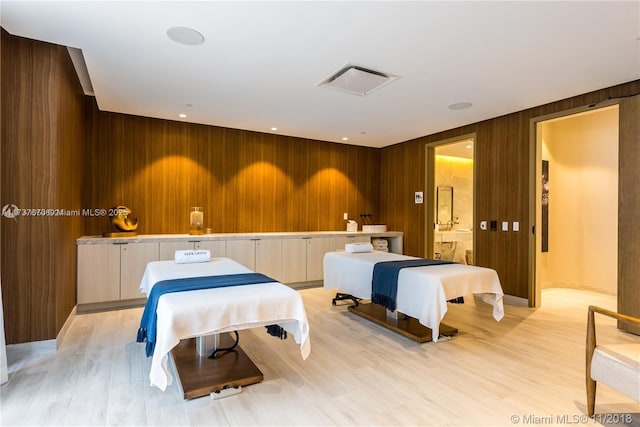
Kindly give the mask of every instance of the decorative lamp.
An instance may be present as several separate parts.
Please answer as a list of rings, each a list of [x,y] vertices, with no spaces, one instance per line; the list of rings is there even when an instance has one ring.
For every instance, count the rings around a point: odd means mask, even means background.
[[[192,207],[190,213],[189,219],[190,223],[190,234],[195,235],[199,235],[204,234],[204,213],[202,207]]]

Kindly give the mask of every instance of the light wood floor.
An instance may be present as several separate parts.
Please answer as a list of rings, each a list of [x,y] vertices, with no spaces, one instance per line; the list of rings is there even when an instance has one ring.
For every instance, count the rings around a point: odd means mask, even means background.
[[[241,394],[215,401],[207,397],[184,402],[175,382],[164,393],[147,385],[150,360],[144,356],[144,345],[134,343],[142,308],[76,316],[58,352],[53,342],[9,346],[9,382],[0,388],[0,425],[127,425],[144,426],[215,425],[219,426],[352,425],[452,425],[595,424],[585,418],[584,351],[587,306],[592,303],[615,310],[615,297],[580,290],[544,289],[542,309],[507,305],[505,318],[499,323],[492,320],[491,307],[468,296],[464,305],[450,305],[445,322],[460,329],[459,336],[436,343],[417,344],[347,312],[346,306],[331,306],[332,293],[315,288],[301,290],[311,327],[311,356],[303,362],[298,347],[291,338],[283,342],[270,336],[261,328],[241,332],[241,345],[263,372],[265,381],[245,388]],[[640,426],[640,404],[601,385],[596,400],[596,413],[632,414],[632,425]],[[624,342],[638,338],[617,331],[613,323],[600,317],[598,333],[611,341]]]

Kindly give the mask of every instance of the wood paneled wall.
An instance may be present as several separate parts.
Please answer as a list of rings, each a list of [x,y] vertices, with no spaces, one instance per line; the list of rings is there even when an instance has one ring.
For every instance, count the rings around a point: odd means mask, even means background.
[[[432,209],[429,200],[425,199],[425,205],[414,205],[413,200],[414,191],[425,191],[425,148],[426,144],[475,133],[476,203],[476,230],[479,220],[520,221],[521,232],[476,232],[476,250],[474,257],[476,264],[497,269],[506,294],[528,298],[529,236],[531,225],[529,220],[530,138],[530,122],[533,118],[590,105],[613,98],[618,98],[640,93],[640,80],[621,85],[597,91],[477,123],[409,141],[382,149],[381,170],[399,172],[386,174],[381,187],[380,203],[383,221],[389,225],[390,229],[404,231],[405,252],[410,255],[425,256],[425,208]],[[625,233],[627,225],[622,224],[621,233]],[[636,164],[640,159],[633,159]]]
[[[1,42],[2,76],[1,187],[2,200],[0,205],[13,204],[22,209],[53,209],[80,206],[82,193],[82,147],[84,138],[83,95],[66,48],[11,36],[2,29]],[[76,297],[75,274],[76,254],[74,241],[81,233],[83,226],[81,217],[21,216],[15,219],[0,217],[2,230],[1,267],[6,339],[8,344],[54,338],[75,305]]]
[[[14,37],[2,31],[2,98],[1,205],[12,203],[22,208],[107,209],[118,204],[127,205],[140,220],[139,233],[187,233],[189,207],[204,206],[206,225],[217,232],[343,230],[343,211],[358,221],[360,212],[374,214],[374,220],[405,233],[405,253],[424,257],[425,239],[425,208],[432,209],[428,198],[423,205],[413,204],[414,191],[425,191],[425,144],[475,133],[476,173],[476,220],[520,221],[522,233],[478,233],[474,257],[477,264],[497,269],[506,294],[528,297],[529,181],[529,141],[530,119],[640,92],[640,80],[424,137],[378,150],[282,136],[102,112],[98,111],[92,98],[84,98],[65,48]],[[108,217],[19,217],[16,221],[1,217],[1,268],[6,337],[8,344],[54,338],[75,303],[76,237],[85,234],[99,234],[112,228]],[[634,233],[638,211],[627,212],[626,221],[620,224],[620,234]],[[635,183],[634,178],[623,171],[622,181]],[[639,200],[637,191],[620,200]]]
[[[640,312],[640,239],[640,95],[622,100],[619,111],[620,117],[620,140],[619,163],[620,167],[618,225],[618,278],[619,282],[618,299],[618,310],[622,313],[638,317]],[[625,330],[640,335],[640,326],[627,322],[621,322]]]
[[[88,208],[109,208],[116,205],[125,205],[132,210],[132,217],[139,218],[139,234],[187,233],[190,206],[204,207],[205,225],[215,232],[249,232],[345,230],[344,212],[359,221],[359,213],[379,214],[379,150],[268,134],[103,112],[93,106],[86,156],[87,177],[84,188],[84,206]],[[111,229],[109,218],[86,218],[86,234],[98,234]]]

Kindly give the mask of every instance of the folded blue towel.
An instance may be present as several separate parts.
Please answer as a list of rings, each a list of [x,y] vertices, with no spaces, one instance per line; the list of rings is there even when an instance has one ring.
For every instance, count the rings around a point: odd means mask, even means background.
[[[277,281],[265,275],[258,273],[246,273],[240,274],[209,276],[184,278],[161,281],[155,284],[149,294],[143,313],[137,336],[137,342],[143,342],[147,339],[146,350],[147,357],[151,356],[154,351],[156,339],[157,317],[156,311],[160,296],[168,293],[213,288],[275,282]]]
[[[399,272],[403,268],[448,264],[452,264],[454,262],[429,259],[408,259],[410,260],[388,261],[379,262],[374,265],[372,284],[372,295],[371,299],[373,303],[379,304],[392,311],[396,310],[397,285]]]

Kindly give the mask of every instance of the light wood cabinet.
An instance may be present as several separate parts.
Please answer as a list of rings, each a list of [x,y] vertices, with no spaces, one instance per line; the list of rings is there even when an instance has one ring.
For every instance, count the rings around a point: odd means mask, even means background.
[[[298,283],[307,281],[307,239],[301,238],[282,239],[282,277],[281,281],[284,283]]]
[[[306,237],[283,239],[282,250],[283,269],[282,278],[282,283],[294,283],[318,281],[323,279],[323,262],[325,253],[333,251],[333,241],[332,237],[318,237],[304,236]]]
[[[222,240],[211,240],[209,241],[194,241],[194,249],[210,250],[211,257],[226,257],[226,241]]]
[[[77,242],[77,304],[82,305],[92,304],[91,309],[98,307],[110,308],[131,306],[146,296],[138,291],[147,263],[158,260],[174,260],[176,250],[206,249],[210,251],[212,257],[228,257],[244,265],[251,270],[267,275],[281,282],[290,284],[322,281],[324,255],[328,252],[344,249],[344,244],[370,241],[372,235],[318,232],[314,233],[254,233],[223,234],[204,236],[172,235],[160,235],[139,236],[135,238],[111,239],[94,236],[80,237]],[[402,233],[392,232],[386,234],[395,249],[402,254]]]
[[[260,239],[255,242],[256,255],[255,260],[255,271],[266,275],[278,281],[282,281],[283,273],[282,263],[283,259],[282,254],[282,239]]]
[[[78,246],[77,293],[77,304],[88,304],[142,298],[146,296],[138,291],[142,276],[148,262],[157,261],[159,253],[159,246],[157,242],[146,242],[142,243],[110,243]]]
[[[324,276],[323,271],[323,267],[324,255],[328,252],[334,251],[331,237],[312,237],[307,240],[307,249],[306,253],[307,257],[307,281],[316,281],[323,280]]]
[[[146,295],[140,292],[139,288],[142,277],[146,268],[147,263],[159,260],[159,243],[149,242],[144,243],[136,243],[117,245],[113,246],[120,246],[120,300],[146,298]]]
[[[100,244],[98,245],[82,245],[78,246],[77,260],[78,264],[77,273],[77,300],[78,304],[84,304],[108,301],[120,300],[120,246],[112,244]]]
[[[256,261],[255,250],[255,246],[257,239],[235,239],[226,241],[226,256],[232,259],[250,269],[255,271]]]
[[[281,281],[282,273],[282,239],[235,239],[226,241],[226,257],[230,258],[252,270],[266,275],[274,279]]]

